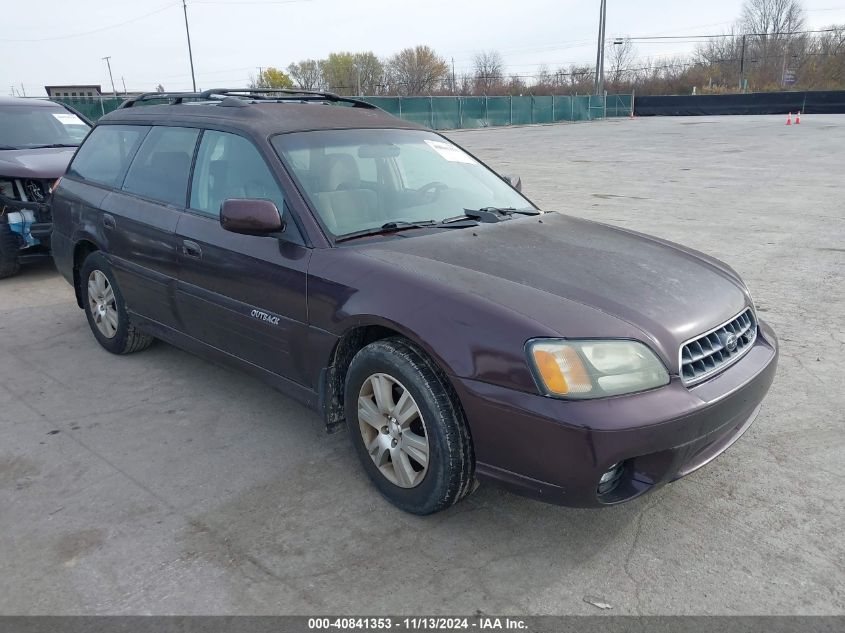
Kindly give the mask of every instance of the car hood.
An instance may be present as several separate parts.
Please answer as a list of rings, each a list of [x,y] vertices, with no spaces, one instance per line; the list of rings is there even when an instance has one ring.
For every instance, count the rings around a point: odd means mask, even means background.
[[[69,148],[52,148],[9,150],[0,150],[0,176],[6,177],[21,178],[54,179],[58,178],[64,174],[68,164],[76,150],[74,146]]]
[[[459,291],[475,294],[530,318],[566,337],[619,337],[632,328],[607,331],[608,315],[634,328],[650,339],[672,370],[677,370],[679,344],[729,320],[751,303],[740,278],[727,265],[695,251],[659,239],[606,225],[549,212],[541,217],[523,218],[466,229],[453,229],[426,236],[397,238],[366,246],[367,255],[427,277],[433,277]],[[584,307],[595,314],[594,327],[584,319]]]

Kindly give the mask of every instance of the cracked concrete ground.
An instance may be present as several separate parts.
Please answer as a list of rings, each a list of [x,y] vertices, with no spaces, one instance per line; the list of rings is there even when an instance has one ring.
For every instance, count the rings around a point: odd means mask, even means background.
[[[426,518],[408,516],[386,504],[366,481],[344,434],[324,436],[317,416],[240,372],[218,367],[161,343],[134,357],[112,357],[97,346],[67,284],[47,264],[27,268],[19,277],[0,282],[0,614],[290,613],[407,614],[417,613],[598,614],[584,599],[610,604],[613,614],[843,614],[844,610],[845,392],[841,361],[845,353],[845,212],[843,208],[845,116],[806,116],[799,127],[786,128],[782,117],[639,119],[586,124],[457,132],[450,135],[503,172],[519,172],[529,196],[544,207],[629,227],[688,244],[728,261],[746,278],[760,311],[782,338],[780,372],[759,418],[739,443],[708,467],[640,501],[596,512],[547,506],[486,486],[448,512]]]

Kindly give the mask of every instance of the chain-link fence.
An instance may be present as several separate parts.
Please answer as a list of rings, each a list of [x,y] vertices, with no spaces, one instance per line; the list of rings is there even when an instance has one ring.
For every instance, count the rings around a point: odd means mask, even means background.
[[[366,96],[362,99],[400,118],[439,130],[584,121],[629,116],[632,110],[633,95],[582,95],[556,96],[462,96],[394,97]],[[95,120],[118,107],[123,99],[110,97],[92,98],[56,98],[55,100],[72,106],[90,119]]]

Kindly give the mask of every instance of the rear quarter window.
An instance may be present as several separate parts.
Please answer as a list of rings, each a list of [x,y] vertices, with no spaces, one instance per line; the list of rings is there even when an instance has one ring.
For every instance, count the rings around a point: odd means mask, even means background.
[[[124,191],[181,207],[185,207],[190,169],[199,130],[190,128],[172,127],[153,127],[146,137],[132,162],[123,184]]]
[[[79,149],[68,170],[68,175],[87,181],[112,187],[118,186],[140,145],[150,128],[146,126],[102,125],[94,129]]]

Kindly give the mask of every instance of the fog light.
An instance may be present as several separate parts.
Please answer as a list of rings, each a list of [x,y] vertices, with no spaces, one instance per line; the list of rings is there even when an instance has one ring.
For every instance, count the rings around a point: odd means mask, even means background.
[[[610,467],[600,478],[598,488],[598,494],[605,494],[613,490],[618,484],[623,472],[623,463],[620,462]]]

